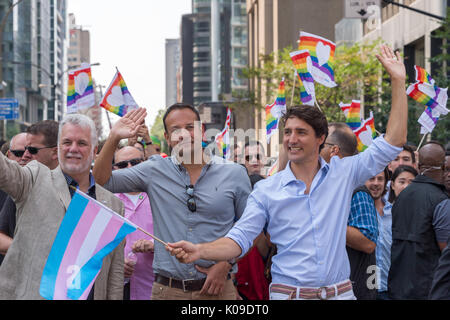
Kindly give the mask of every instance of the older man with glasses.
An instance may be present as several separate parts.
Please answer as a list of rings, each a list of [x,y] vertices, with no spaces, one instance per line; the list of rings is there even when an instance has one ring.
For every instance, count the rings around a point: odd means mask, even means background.
[[[117,197],[96,184],[90,172],[91,164],[97,149],[97,135],[93,121],[85,115],[72,114],[65,117],[60,123],[57,140],[49,142],[44,139],[44,133],[39,141],[30,140],[29,147],[44,148],[58,145],[57,157],[60,165],[53,170],[39,161],[31,161],[27,166],[22,167],[0,155],[0,187],[14,199],[17,205],[17,224],[13,241],[0,269],[0,300],[34,300],[43,299],[39,291],[42,273],[56,235],[76,189],[88,194],[118,214],[123,214],[123,204]],[[105,257],[100,271],[90,292],[88,299],[123,299],[123,242]],[[46,151],[42,149],[36,154]]]

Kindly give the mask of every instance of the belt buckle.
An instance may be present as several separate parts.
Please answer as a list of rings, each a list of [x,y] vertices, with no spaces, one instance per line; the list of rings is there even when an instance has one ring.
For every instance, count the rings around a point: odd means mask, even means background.
[[[317,293],[317,297],[321,300],[327,300],[327,287],[323,286],[323,287],[318,288]],[[325,297],[323,297],[322,293],[325,293]]]
[[[188,282],[196,280],[194,279],[184,279],[186,280],[182,280],[183,293],[184,291],[185,293],[188,292],[188,289],[186,289],[186,285],[188,285],[187,281]]]

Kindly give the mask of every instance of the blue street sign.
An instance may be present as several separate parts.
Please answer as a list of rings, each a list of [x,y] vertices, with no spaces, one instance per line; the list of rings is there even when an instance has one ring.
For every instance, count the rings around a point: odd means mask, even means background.
[[[0,119],[5,120],[18,119],[19,117],[19,104],[17,99],[11,98],[0,98]]]

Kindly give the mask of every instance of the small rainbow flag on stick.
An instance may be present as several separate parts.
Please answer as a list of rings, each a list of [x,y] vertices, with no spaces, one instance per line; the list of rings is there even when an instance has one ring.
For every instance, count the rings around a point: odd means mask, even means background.
[[[93,84],[91,72],[91,68],[89,64],[84,63],[81,67],[75,70],[69,72],[68,77],[67,109],[67,113],[74,113],[80,110],[84,109],[89,108],[95,105],[95,96],[93,88]]]
[[[275,133],[278,128],[278,124],[279,120],[286,111],[286,99],[285,88],[284,77],[280,82],[278,90],[277,97],[274,103],[270,105],[266,105],[265,109],[266,113],[266,125],[267,143],[270,143],[271,136]]]
[[[335,80],[333,68],[334,64],[335,43],[329,40],[319,36],[305,32],[300,32],[300,40],[298,50],[305,50],[309,51],[312,64],[310,69],[308,69],[315,81],[327,87],[335,87],[337,84],[333,81]]]
[[[298,50],[300,51],[291,52],[290,55],[292,61],[297,72],[298,77],[300,86],[300,97],[303,104],[306,105],[314,106],[315,96],[314,78],[312,76],[309,71],[312,67],[311,57],[307,50]]]
[[[375,129],[373,113],[371,111],[370,113],[370,117],[362,122],[361,126],[356,130],[354,132],[357,138],[357,148],[359,152],[362,152],[370,146],[377,135]]]
[[[446,107],[448,98],[447,92],[448,88],[441,88],[435,85],[434,79],[427,73],[425,69],[415,65],[416,76],[415,77],[416,82],[408,87],[406,93],[412,98],[418,102],[425,105],[426,108],[417,121],[421,124],[421,134],[430,133],[434,128],[438,120],[440,115],[447,115],[449,111]]]
[[[228,159],[229,159],[231,155],[230,148],[230,138],[231,116],[231,112],[230,108],[227,107],[227,114],[226,121],[224,129],[220,133],[216,135],[215,140],[216,143],[223,158]]]
[[[415,78],[416,82],[418,82],[434,84],[435,82],[425,69],[416,65],[414,66],[415,70]]]
[[[100,104],[104,108],[109,111],[122,117],[129,111],[139,108],[137,104],[131,95],[123,78],[118,69]]]
[[[352,103],[350,104],[346,118],[346,122],[349,127],[354,131],[358,129],[361,125],[361,120],[360,101],[358,100],[352,100]]]

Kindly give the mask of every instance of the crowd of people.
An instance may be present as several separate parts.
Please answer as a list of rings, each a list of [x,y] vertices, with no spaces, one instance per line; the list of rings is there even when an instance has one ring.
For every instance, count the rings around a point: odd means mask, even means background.
[[[202,127],[198,111],[192,105],[180,103],[168,107],[163,118],[164,136],[171,152],[170,156],[161,153],[161,142],[150,134],[145,122],[146,111],[142,108],[131,111],[114,124],[107,139],[99,145],[93,121],[81,114],[69,114],[59,123],[49,120],[38,122],[3,145],[0,156],[0,255],[0,299],[42,299],[39,289],[43,269],[59,227],[76,189],[80,190],[165,242],[166,246],[139,230],[132,233],[106,257],[87,299],[174,300],[228,300],[307,299],[363,300],[380,299],[450,299],[450,156],[448,148],[436,141],[428,141],[418,150],[407,142],[407,100],[405,92],[405,68],[399,56],[383,45],[377,58],[390,76],[392,90],[392,106],[385,134],[375,139],[368,149],[358,154],[356,136],[345,123],[328,123],[323,113],[316,107],[296,106],[289,108],[281,120],[283,141],[278,160],[278,173],[266,178],[263,168],[266,160],[264,144],[254,140],[232,147],[232,162],[216,156],[202,146]]]

